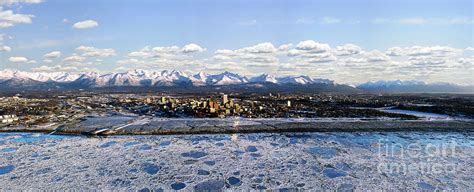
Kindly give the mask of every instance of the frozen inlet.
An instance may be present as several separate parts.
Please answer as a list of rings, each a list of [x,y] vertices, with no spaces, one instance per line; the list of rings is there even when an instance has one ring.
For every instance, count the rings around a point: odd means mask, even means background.
[[[248,134],[221,135],[115,136],[98,138],[61,136],[62,139],[40,139],[44,137],[54,137],[49,135],[22,133],[0,133],[0,141],[4,142],[0,147],[0,179],[0,188],[8,191],[28,188],[57,190],[64,188],[71,188],[81,190],[97,190],[104,189],[116,191],[133,190],[147,188],[158,191],[182,190],[187,191],[251,191],[267,189],[273,191],[304,191],[308,190],[323,191],[335,191],[345,189],[359,191],[374,190],[381,191],[396,187],[401,190],[447,190],[458,189],[462,191],[474,187],[470,179],[472,172],[464,167],[469,167],[474,154],[471,135],[462,133],[414,132],[366,132],[346,133],[270,133]],[[425,148],[442,148],[444,144],[449,142],[456,143],[456,152],[451,155],[429,152],[423,152]],[[394,150],[404,152],[386,155],[380,154],[379,149],[393,142],[400,147]],[[414,170],[393,169],[392,166],[399,166],[413,165]],[[359,146],[361,140],[372,144]],[[412,144],[418,144],[424,149],[414,148]],[[222,147],[215,147],[219,143],[223,143]],[[391,142],[381,144],[385,139]],[[418,155],[408,155],[415,151]],[[428,161],[420,162],[421,157]],[[428,166],[437,170],[425,169]]]

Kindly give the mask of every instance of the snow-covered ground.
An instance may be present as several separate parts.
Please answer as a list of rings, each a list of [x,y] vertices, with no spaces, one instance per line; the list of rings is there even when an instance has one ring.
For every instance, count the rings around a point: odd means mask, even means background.
[[[395,109],[382,109],[381,111],[387,112],[390,113],[404,114],[408,115],[412,115],[420,118],[432,120],[430,119],[453,119],[448,115],[440,114],[423,112],[407,110]]]
[[[0,133],[0,190],[25,189],[78,189],[89,190],[93,189],[124,190],[199,190],[230,189],[249,190],[264,189],[349,190],[354,189],[358,191],[387,189],[402,190],[433,190],[437,189],[468,190],[474,188],[473,166],[474,150],[474,133],[398,132],[387,133],[303,133],[281,134],[188,135],[174,136],[117,136],[105,138],[95,138],[63,136],[23,133]],[[406,169],[388,169],[393,166]]]

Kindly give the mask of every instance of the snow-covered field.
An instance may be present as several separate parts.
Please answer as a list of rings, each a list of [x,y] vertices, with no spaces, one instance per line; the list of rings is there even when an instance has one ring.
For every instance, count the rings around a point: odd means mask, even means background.
[[[24,189],[75,189],[90,190],[95,189],[118,190],[166,190],[218,190],[222,189],[255,190],[261,189],[354,190],[358,191],[387,189],[404,190],[433,190],[437,189],[468,190],[474,188],[474,133],[400,132],[373,133],[321,133],[202,135],[158,136],[117,136],[105,138],[94,138],[21,133],[0,133],[0,190]]]
[[[407,110],[396,109],[392,109],[388,108],[389,109],[383,109],[380,111],[391,113],[404,114],[408,115],[412,115],[420,118],[429,120],[442,119],[451,119],[453,118],[448,115],[440,114],[423,112]]]

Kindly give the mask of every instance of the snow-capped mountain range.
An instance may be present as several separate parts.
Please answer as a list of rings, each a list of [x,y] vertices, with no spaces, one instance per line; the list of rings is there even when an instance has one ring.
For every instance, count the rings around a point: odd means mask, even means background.
[[[63,89],[117,87],[190,87],[198,88],[201,87],[217,87],[220,89],[224,87],[239,88],[235,90],[242,90],[251,91],[257,88],[261,90],[274,91],[299,91],[312,92],[337,91],[352,92],[356,91],[379,92],[474,92],[473,86],[462,86],[446,83],[426,83],[422,81],[403,81],[399,80],[387,81],[372,81],[356,86],[352,85],[336,84],[334,81],[326,79],[317,79],[302,75],[300,76],[292,76],[278,77],[268,74],[264,74],[252,77],[248,77],[227,71],[219,74],[209,74],[204,72],[200,72],[195,74],[174,70],[153,71],[149,70],[131,70],[126,72],[108,73],[84,72],[30,72],[14,70],[4,70],[0,72],[0,92],[4,90],[51,89]]]
[[[365,91],[376,92],[414,92],[412,93],[419,92],[470,92],[470,93],[474,92],[474,86],[463,86],[450,83],[439,82],[437,83],[427,83],[422,81],[412,80],[403,81],[401,80],[380,80],[378,81],[371,81],[366,83],[360,84],[357,88]]]
[[[56,72],[30,72],[11,70],[0,71],[0,82],[12,80],[20,80],[24,82],[30,81],[48,83],[77,83],[94,87],[119,86],[170,86],[186,84],[190,84],[196,86],[215,86],[234,85],[252,83],[294,84],[306,85],[307,84],[334,84],[333,81],[325,79],[316,79],[306,76],[297,76],[277,77],[266,74],[251,78],[227,71],[219,74],[209,74],[204,72],[200,72],[196,74],[190,74],[185,72],[174,70],[155,71],[141,70],[134,70],[118,73],[106,73],[86,72],[78,73]]]

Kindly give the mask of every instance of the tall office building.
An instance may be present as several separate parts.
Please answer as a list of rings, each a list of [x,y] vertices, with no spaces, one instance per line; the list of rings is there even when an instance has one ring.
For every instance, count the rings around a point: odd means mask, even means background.
[[[228,95],[224,94],[223,97],[223,104],[229,103],[228,102]]]

